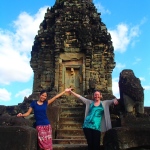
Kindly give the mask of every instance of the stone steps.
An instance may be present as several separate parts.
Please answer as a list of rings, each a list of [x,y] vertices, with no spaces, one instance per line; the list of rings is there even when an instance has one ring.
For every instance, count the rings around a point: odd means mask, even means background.
[[[75,122],[69,123],[70,122],[66,123],[60,123],[58,128],[61,129],[82,129],[82,123],[73,123]]]
[[[87,144],[53,144],[53,150],[87,150]],[[100,150],[104,150],[103,146],[101,144]]]
[[[80,111],[76,112],[62,112],[60,115],[60,117],[64,117],[62,118],[67,117],[79,117],[80,115],[80,117],[83,116],[84,116],[84,112],[80,112],[82,111],[78,112]]]
[[[59,119],[57,127],[56,136],[55,134],[56,138],[52,140],[56,150],[63,149],[65,146],[65,150],[69,149],[72,150],[78,150],[82,149],[84,150],[87,146],[86,139],[85,139],[83,131],[82,126],[84,120],[85,106],[83,106],[83,104],[76,101],[71,102],[70,100],[69,104],[67,101],[66,104],[64,99],[64,103],[61,104],[61,112],[59,116]]]
[[[68,103],[61,103],[61,106],[64,107],[71,107],[69,108],[74,107],[81,107],[85,105],[82,103],[74,103],[76,102],[72,103],[70,102]]]
[[[72,106],[73,107],[61,106],[61,111],[64,112],[69,112],[67,111],[72,112],[84,112],[84,110],[85,110],[83,106],[81,107],[82,106],[78,107]]]
[[[57,138],[64,136],[84,136],[83,130],[81,129],[58,129],[57,132]]]
[[[84,136],[83,135],[75,136],[69,136],[71,135],[67,136],[68,135],[64,136],[65,135],[61,136],[63,137],[59,136],[59,139],[84,139]]]
[[[55,144],[87,144],[86,141],[85,137],[84,139],[54,139],[53,142]]]
[[[87,150],[87,144],[53,144],[53,150]]]
[[[60,117],[62,118],[59,118],[59,123],[65,123],[63,122],[68,123],[83,123],[84,119],[80,117],[66,117],[68,118],[64,117]]]

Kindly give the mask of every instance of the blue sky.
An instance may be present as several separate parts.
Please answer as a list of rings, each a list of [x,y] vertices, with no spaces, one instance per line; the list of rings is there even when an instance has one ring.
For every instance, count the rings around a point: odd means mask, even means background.
[[[0,26],[0,105],[4,105],[8,106],[15,105],[22,102],[25,96],[28,97],[32,93],[33,79],[33,72],[31,68],[29,63],[30,59],[30,54],[34,40],[34,38],[37,33],[40,24],[43,20],[47,8],[53,6],[56,0],[0,0],[0,19],[1,17]],[[114,49],[116,65],[112,75],[113,87],[113,94],[119,99],[119,93],[118,84],[119,76],[120,72],[124,69],[132,69],[136,77],[140,78],[142,85],[144,89],[144,106],[150,106],[150,51],[150,41],[149,43],[150,35],[150,13],[149,8],[150,4],[150,0],[143,0],[145,1],[137,0],[93,0],[98,12],[101,12],[101,19],[105,24],[112,37]]]

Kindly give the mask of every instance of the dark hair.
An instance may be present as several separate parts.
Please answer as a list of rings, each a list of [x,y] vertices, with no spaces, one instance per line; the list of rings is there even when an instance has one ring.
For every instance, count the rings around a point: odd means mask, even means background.
[[[45,93],[47,94],[47,91],[46,90],[42,90],[40,93],[41,96],[44,92]]]
[[[95,89],[93,93],[97,92],[102,93],[100,92],[102,91],[98,90]]]

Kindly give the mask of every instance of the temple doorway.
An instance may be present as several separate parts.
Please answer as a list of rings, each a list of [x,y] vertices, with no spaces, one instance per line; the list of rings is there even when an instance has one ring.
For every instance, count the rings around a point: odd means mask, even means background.
[[[83,89],[82,80],[81,67],[77,66],[73,66],[75,67],[66,67],[64,71],[64,82],[65,88],[73,88],[74,91],[80,94],[82,93]]]

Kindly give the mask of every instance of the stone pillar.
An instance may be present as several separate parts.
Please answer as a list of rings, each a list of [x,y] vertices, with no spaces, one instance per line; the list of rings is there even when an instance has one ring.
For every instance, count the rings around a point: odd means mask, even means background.
[[[64,90],[63,87],[63,82],[62,84],[63,76],[63,66],[61,61],[59,64],[59,79],[58,84],[59,92],[63,91]]]
[[[59,55],[57,53],[55,56],[55,81],[54,86],[57,90],[58,92],[59,88],[58,90],[59,86],[58,88],[59,80]]]

